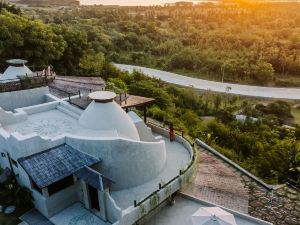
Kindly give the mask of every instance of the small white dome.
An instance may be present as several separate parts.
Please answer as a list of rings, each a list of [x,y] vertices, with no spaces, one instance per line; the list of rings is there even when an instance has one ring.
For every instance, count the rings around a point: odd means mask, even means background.
[[[23,76],[32,74],[32,72],[29,68],[24,65],[22,66],[9,66],[3,74],[3,75],[0,76],[0,80],[10,80],[19,79],[18,76]]]
[[[90,94],[89,97],[94,100],[90,104],[85,110],[82,114],[79,120],[79,125],[85,128],[95,130],[107,131],[109,133],[113,133],[110,131],[116,131],[119,136],[135,140],[140,140],[139,135],[137,129],[135,125],[131,119],[127,114],[114,100],[116,94],[112,92],[104,92],[100,91],[96,92]]]

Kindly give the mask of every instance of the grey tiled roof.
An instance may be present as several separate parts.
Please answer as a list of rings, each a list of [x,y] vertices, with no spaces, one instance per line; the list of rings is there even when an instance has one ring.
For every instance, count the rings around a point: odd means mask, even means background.
[[[102,160],[100,160],[90,156],[75,149],[67,145],[63,145],[23,158],[18,159],[18,161],[31,178],[37,185],[40,189],[48,186],[60,180],[73,174],[78,170],[86,166],[90,166]]]
[[[109,179],[105,177],[100,173],[88,167],[84,167],[76,172],[75,175],[80,179],[84,181],[88,184],[101,191],[102,191],[110,186],[114,182]]]

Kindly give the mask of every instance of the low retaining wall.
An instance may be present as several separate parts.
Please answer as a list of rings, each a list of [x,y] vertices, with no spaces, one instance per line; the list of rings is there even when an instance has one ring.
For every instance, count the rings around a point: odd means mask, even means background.
[[[3,92],[10,92],[14,91],[23,90],[41,87],[47,85],[55,80],[55,76],[46,76],[48,77],[42,76],[37,76],[33,77],[22,77],[21,79],[9,80],[4,80],[0,81],[0,93]]]
[[[21,90],[21,84],[20,80],[13,80],[15,81],[5,82],[0,83],[0,93],[3,92],[9,92],[14,91]]]
[[[44,103],[48,102],[47,101],[46,95],[49,94],[49,88],[47,87],[40,87],[38,88],[30,89],[26,90],[22,90],[9,92],[0,93],[0,107],[7,111],[13,111],[14,109],[19,108],[36,105]]]

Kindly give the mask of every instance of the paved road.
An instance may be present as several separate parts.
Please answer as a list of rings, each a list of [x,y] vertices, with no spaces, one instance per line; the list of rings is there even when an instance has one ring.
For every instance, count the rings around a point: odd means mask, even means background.
[[[276,98],[289,99],[300,100],[300,88],[283,88],[267,87],[244,85],[234,84],[230,83],[226,83],[211,81],[189,77],[180,75],[173,73],[163,71],[144,67],[128,65],[120,64],[115,64],[119,69],[130,72],[134,70],[138,70],[151,77],[158,78],[166,82],[182,86],[188,87],[192,87],[199,90],[210,90],[216,92],[228,93],[242,95],[247,96],[267,98]]]

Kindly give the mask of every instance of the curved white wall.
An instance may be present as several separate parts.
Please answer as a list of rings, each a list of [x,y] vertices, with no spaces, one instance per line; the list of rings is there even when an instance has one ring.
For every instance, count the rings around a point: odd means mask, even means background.
[[[138,131],[139,135],[141,141],[150,142],[155,142],[157,141],[153,135],[151,129],[152,128],[147,127],[147,126],[144,122],[135,112],[131,111],[126,114],[131,118],[131,119],[134,123]]]
[[[163,168],[166,162],[166,150],[164,141],[156,142],[139,142],[123,139],[102,140],[96,139],[85,139],[78,137],[66,137],[66,143],[74,148],[100,158],[103,160],[101,164],[101,173],[116,182],[112,187],[112,190],[120,190],[139,185],[151,180],[159,174]]]

